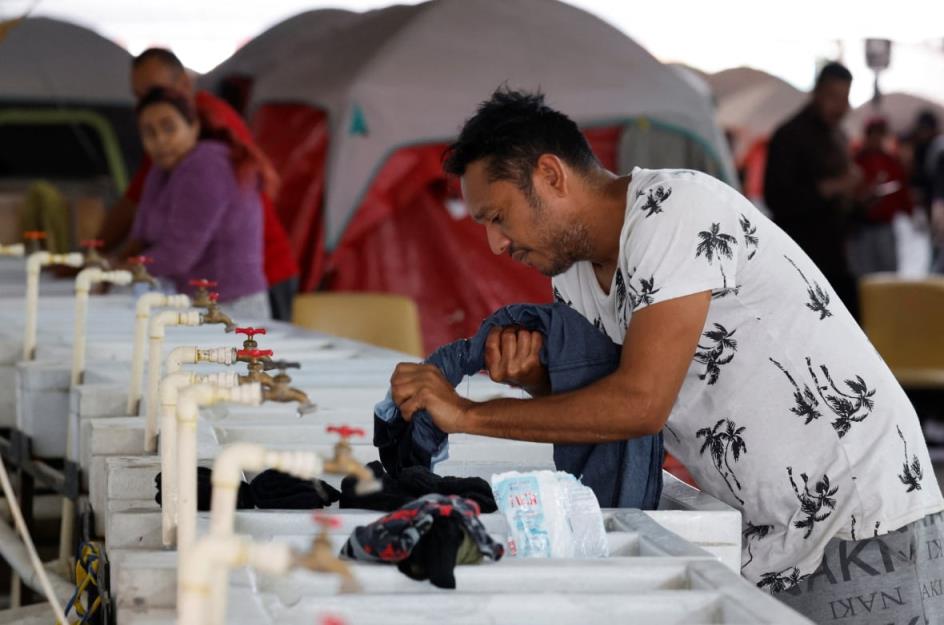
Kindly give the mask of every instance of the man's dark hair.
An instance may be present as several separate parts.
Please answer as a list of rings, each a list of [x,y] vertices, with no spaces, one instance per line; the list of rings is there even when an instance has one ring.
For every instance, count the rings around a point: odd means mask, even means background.
[[[574,122],[565,115],[545,105],[543,94],[522,92],[500,86],[488,100],[481,103],[473,117],[466,121],[457,140],[445,151],[443,166],[447,174],[462,176],[471,163],[485,158],[489,180],[508,180],[513,182],[533,201],[532,175],[540,155],[553,154],[578,171],[586,173],[600,165],[584,136]]]
[[[853,78],[851,73],[843,64],[836,62],[831,62],[823,66],[816,80],[815,89],[819,89],[826,81],[835,81],[851,83]]]
[[[184,66],[180,60],[171,50],[163,48],[148,48],[135,57],[132,62],[132,68],[136,68],[142,64],[152,59],[157,61],[170,69],[180,72],[185,70]]]
[[[938,116],[933,109],[922,109],[916,117],[915,124],[916,127],[936,131],[939,126]]]

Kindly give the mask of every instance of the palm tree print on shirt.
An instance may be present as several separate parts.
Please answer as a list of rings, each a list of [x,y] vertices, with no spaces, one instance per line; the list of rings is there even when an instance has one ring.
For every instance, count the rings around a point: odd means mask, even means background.
[[[921,486],[920,482],[923,478],[923,472],[918,457],[914,454],[909,463],[907,443],[899,426],[896,426],[897,432],[903,443],[905,460],[903,464],[903,473],[898,475],[899,479],[907,488],[906,492],[912,492],[916,490],[921,490]]]
[[[555,302],[565,304],[572,307],[572,302],[564,299],[564,298],[556,286],[553,286],[553,297]]]
[[[822,385],[812,365],[811,358],[806,358],[808,370],[821,399],[837,417],[831,424],[841,438],[847,434],[854,423],[862,422],[870,415],[874,408],[874,398],[876,391],[868,388],[867,384],[860,375],[856,375],[854,379],[846,379],[845,384],[849,389],[849,393],[841,391],[833,381],[828,368],[824,365],[820,365],[820,369],[827,383]]]
[[[806,303],[806,307],[820,315],[820,320],[823,320],[833,315],[828,307],[830,303],[830,298],[828,293],[816,282],[811,283],[793,260],[786,256],[784,256],[797,271],[807,286],[807,291],[810,301]]]
[[[769,587],[771,592],[775,593],[784,591],[798,584],[800,580],[800,573],[797,567],[788,568],[778,572],[768,572],[763,574],[760,580],[757,584],[758,588]]]
[[[630,311],[634,311],[641,306],[652,304],[655,300],[654,296],[661,290],[655,287],[654,277],[650,275],[648,279],[640,278],[638,286],[633,284],[636,267],[628,276],[628,280],[624,278],[622,271],[618,267],[615,278],[615,288],[617,299],[617,309],[625,326]]]
[[[672,190],[669,186],[660,185],[652,189],[647,190],[646,195],[646,200],[641,208],[646,212],[646,218],[663,212],[662,204],[671,196]],[[643,192],[637,192],[637,197],[641,197]]]
[[[757,229],[742,213],[740,216],[740,223],[743,233],[745,249],[750,251],[747,258],[750,260],[754,257],[758,249],[759,239],[756,235]]]
[[[696,248],[696,258],[704,255],[711,265],[716,257],[721,258],[722,256],[732,260],[733,256],[733,250],[737,245],[736,237],[720,232],[720,223],[713,223],[709,231],[701,231],[697,234],[700,241]]]
[[[804,514],[805,518],[795,521],[793,526],[799,529],[806,529],[804,540],[810,536],[816,523],[824,521],[831,515],[836,503],[834,496],[838,492],[838,487],[830,488],[830,481],[828,475],[824,474],[821,480],[817,481],[811,493],[808,476],[804,473],[800,474],[804,485],[802,491],[798,488],[793,476],[792,467],[786,467],[791,485],[800,504],[800,511]]]
[[[715,322],[714,329],[703,333],[703,337],[713,341],[713,345],[707,345],[698,344],[698,348],[693,359],[700,364],[705,365],[705,372],[699,375],[699,379],[706,380],[709,385],[715,384],[720,376],[721,367],[730,363],[733,359],[737,350],[737,340],[732,338],[736,330],[729,331],[722,325]]]
[[[748,520],[742,534],[747,546],[749,558],[741,567],[744,568],[751,564],[753,560],[752,548],[752,542],[758,541],[766,537],[773,528],[773,525],[754,525]]]
[[[706,438],[700,450],[700,454],[704,454],[706,450],[710,453],[713,464],[724,480],[729,490],[736,499],[743,505],[745,501],[739,497],[730,480],[731,479],[739,492],[742,488],[728,460],[729,452],[736,464],[742,453],[747,453],[746,444],[741,434],[747,429],[743,427],[738,428],[734,422],[728,419],[722,418],[711,428],[707,427],[697,430],[696,438]]]
[[[823,415],[819,410],[819,401],[809,386],[805,384],[802,391],[793,377],[780,363],[772,358],[768,359],[782,371],[794,388],[794,396],[795,406],[789,410],[796,415],[805,419],[804,424],[807,425]]]

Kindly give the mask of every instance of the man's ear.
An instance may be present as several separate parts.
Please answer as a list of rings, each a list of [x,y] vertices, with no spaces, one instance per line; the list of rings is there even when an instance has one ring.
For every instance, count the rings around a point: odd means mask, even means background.
[[[567,169],[559,157],[552,154],[542,154],[538,159],[534,175],[534,180],[535,186],[539,186],[545,188],[547,192],[558,197],[562,197],[567,195],[569,182]]]

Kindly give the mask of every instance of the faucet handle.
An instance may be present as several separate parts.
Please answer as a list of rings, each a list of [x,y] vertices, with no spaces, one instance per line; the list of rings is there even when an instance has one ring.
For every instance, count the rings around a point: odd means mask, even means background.
[[[127,261],[130,265],[137,266],[143,266],[148,265],[153,263],[154,261],[153,257],[141,255],[139,256],[133,256],[128,258]]]
[[[237,351],[237,357],[242,357],[254,359],[258,359],[270,357],[274,354],[273,350],[269,349],[244,349]]]
[[[47,238],[47,232],[40,230],[28,230],[23,233],[23,238],[30,241],[38,241],[43,240]]]
[[[327,426],[326,432],[338,434],[342,439],[348,439],[354,436],[362,437],[366,435],[365,431],[361,428],[356,428],[345,425],[343,426]]]
[[[210,280],[203,278],[205,279],[193,279],[189,281],[190,286],[198,288],[214,288],[219,284],[215,281]]]
[[[100,239],[90,239],[81,241],[80,246],[89,250],[99,249],[104,246],[104,241]]]
[[[294,369],[301,369],[301,364],[297,362],[282,360],[272,360],[266,365],[266,370],[270,370],[274,369],[283,371],[291,368]]]
[[[342,525],[342,520],[338,517],[322,513],[314,513],[313,518],[314,522],[324,530],[333,529],[339,529]]]
[[[235,332],[239,334],[243,334],[251,338],[257,335],[265,335],[267,332],[265,328],[244,327],[236,328]]]

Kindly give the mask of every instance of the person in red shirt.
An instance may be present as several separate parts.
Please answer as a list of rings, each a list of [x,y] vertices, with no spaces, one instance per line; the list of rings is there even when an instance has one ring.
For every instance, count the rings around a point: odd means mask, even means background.
[[[240,148],[253,155],[255,161],[263,164],[261,173],[262,185],[260,193],[263,210],[263,248],[264,270],[269,287],[269,296],[273,319],[290,320],[292,301],[298,287],[298,267],[287,235],[277,215],[272,199],[277,189],[278,177],[266,158],[256,145],[250,131],[238,113],[222,100],[205,91],[194,92],[193,84],[180,60],[169,50],[150,47],[132,61],[131,78],[132,92],[137,100],[154,87],[170,88],[192,96],[202,124],[217,133],[228,132]],[[121,199],[110,209],[99,235],[107,251],[116,252],[126,242],[143,189],[144,181],[152,165],[151,160],[145,157]]]
[[[893,272],[897,270],[897,252],[892,222],[898,213],[911,214],[912,205],[907,176],[900,160],[885,148],[888,130],[885,118],[877,117],[868,121],[865,128],[865,138],[863,146],[854,157],[863,177],[860,193],[861,209],[857,226],[851,237],[849,248],[851,267],[857,276],[879,272]]]

